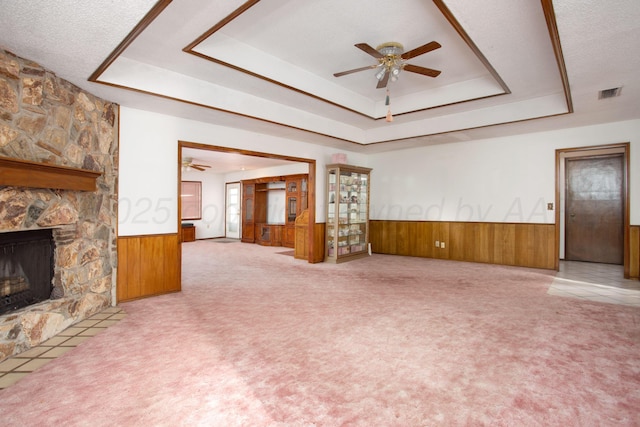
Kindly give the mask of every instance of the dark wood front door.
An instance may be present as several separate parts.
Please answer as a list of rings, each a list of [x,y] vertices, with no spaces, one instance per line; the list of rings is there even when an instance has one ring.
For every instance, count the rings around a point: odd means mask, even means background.
[[[616,264],[624,264],[624,156],[620,154],[606,156],[570,158],[566,159],[565,169],[566,173],[566,210],[565,214],[566,236],[565,259],[569,260]]]

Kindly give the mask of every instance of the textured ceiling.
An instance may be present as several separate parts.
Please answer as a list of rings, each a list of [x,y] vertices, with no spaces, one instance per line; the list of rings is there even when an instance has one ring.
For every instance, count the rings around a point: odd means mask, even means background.
[[[318,0],[310,3],[291,0],[264,0],[246,3],[240,0],[176,0],[157,3],[166,7],[152,20],[142,20],[157,2],[148,0],[99,2],[73,1],[24,1],[0,0],[0,47],[37,62],[91,93],[124,105],[345,149],[373,152],[629,119],[640,117],[640,84],[636,71],[640,65],[640,3],[636,0],[553,0],[554,21],[546,22],[543,5],[551,2],[531,0],[401,0],[392,3],[380,0]],[[384,121],[386,92],[377,88],[373,69],[337,78],[332,73],[370,65],[376,60],[353,46],[365,42],[374,47],[388,41],[401,42],[407,50],[433,40],[443,47],[408,61],[413,64],[443,70],[436,79],[403,71],[398,81],[389,85],[394,122]],[[621,97],[597,101],[598,90],[623,86]],[[562,56],[556,56],[549,30],[557,26]],[[87,80],[97,69],[101,69],[96,83]],[[107,58],[113,59],[106,68],[100,68]],[[120,45],[118,56],[108,56]],[[140,31],[127,39],[136,26]]]

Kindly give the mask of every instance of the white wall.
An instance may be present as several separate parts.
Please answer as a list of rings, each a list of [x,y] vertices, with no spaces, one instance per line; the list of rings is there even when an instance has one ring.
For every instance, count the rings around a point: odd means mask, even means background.
[[[178,225],[177,211],[178,175],[178,140],[214,145],[316,160],[317,181],[316,198],[316,218],[319,223],[325,220],[325,184],[324,177],[325,165],[331,162],[331,155],[339,150],[322,146],[249,132],[125,107],[120,107],[119,222],[117,235],[122,236],[176,233]],[[364,167],[365,156],[357,153],[348,153],[349,161]],[[234,179],[224,178],[229,182]]]
[[[434,146],[370,155],[368,162],[373,169],[371,188],[371,218],[394,220],[426,220],[554,223],[555,212],[546,210],[546,203],[555,203],[555,149],[630,142],[630,174],[631,224],[640,224],[640,120],[547,132]]]
[[[224,208],[225,202],[225,177],[221,174],[217,174],[206,171],[190,171],[182,173],[182,181],[200,181],[202,184],[202,220],[185,220],[184,222],[193,223],[196,227],[196,239],[201,239],[219,237],[225,236],[225,212]]]
[[[384,219],[554,223],[554,211],[546,211],[546,203],[555,202],[555,149],[627,142],[631,143],[630,197],[631,224],[640,224],[640,120],[634,120],[565,130],[448,144],[370,155],[347,152],[349,163],[373,168],[371,183],[371,219]],[[170,233],[177,233],[177,157],[179,140],[313,159],[317,160],[316,221],[325,221],[325,165],[331,162],[331,155],[335,149],[218,126],[144,111],[121,107],[120,125],[119,236]],[[238,181],[233,176],[226,176],[225,182]]]
[[[176,233],[178,221],[177,212],[178,165],[178,153],[176,136],[180,133],[178,127],[171,121],[163,123],[160,117],[152,113],[137,111],[120,106],[120,136],[118,193],[119,197],[118,216],[118,236]]]

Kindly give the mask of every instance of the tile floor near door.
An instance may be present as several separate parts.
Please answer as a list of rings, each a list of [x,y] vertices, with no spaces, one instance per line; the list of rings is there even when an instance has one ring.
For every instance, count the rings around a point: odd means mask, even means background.
[[[640,281],[624,279],[624,271],[622,265],[603,264],[572,261],[561,261],[559,271],[548,291],[550,295],[576,298],[600,302],[640,307]]]
[[[126,316],[120,307],[110,307],[97,314],[70,327],[43,343],[24,352],[0,362],[0,389],[8,387],[30,373],[43,366],[90,338],[103,331]]]
[[[561,297],[577,298],[606,303],[627,305],[640,307],[640,282],[635,280],[627,280],[623,278],[623,267],[615,265],[560,261],[560,269],[548,291],[549,294]],[[79,344],[104,330],[126,316],[125,312],[118,307],[110,307],[86,320],[80,322],[70,327],[51,339],[25,352],[0,362],[0,389],[8,387],[20,379],[59,356],[71,350]]]

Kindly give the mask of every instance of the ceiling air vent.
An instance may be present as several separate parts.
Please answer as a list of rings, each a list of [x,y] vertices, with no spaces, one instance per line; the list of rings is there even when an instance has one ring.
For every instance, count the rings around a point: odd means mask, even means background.
[[[619,87],[615,88],[607,89],[599,91],[598,95],[598,99],[605,99],[619,96],[621,92],[622,87]]]

